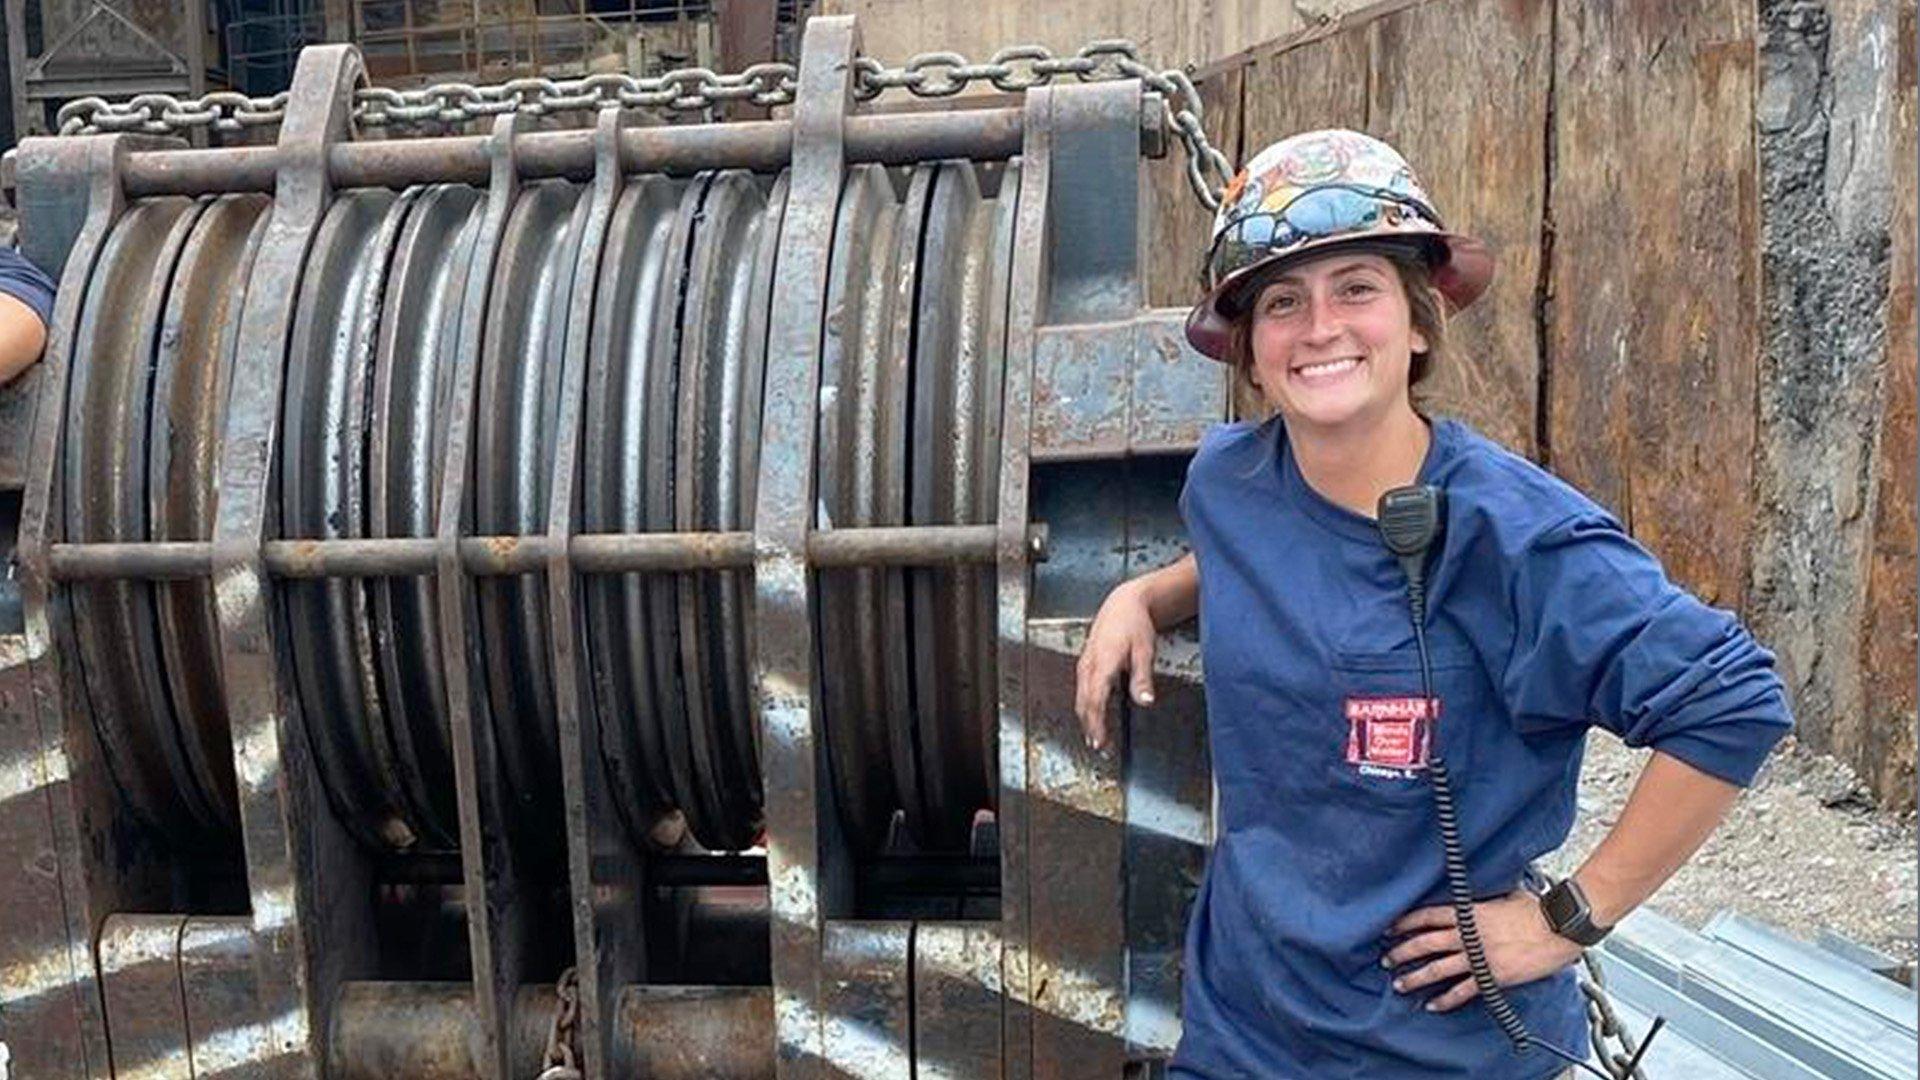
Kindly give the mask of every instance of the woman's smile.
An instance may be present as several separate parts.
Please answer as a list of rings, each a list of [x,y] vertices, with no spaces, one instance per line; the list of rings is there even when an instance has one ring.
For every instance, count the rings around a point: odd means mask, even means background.
[[[1290,374],[1296,380],[1314,388],[1333,385],[1343,381],[1347,376],[1358,372],[1365,363],[1364,357],[1348,356],[1298,365],[1292,368]]]

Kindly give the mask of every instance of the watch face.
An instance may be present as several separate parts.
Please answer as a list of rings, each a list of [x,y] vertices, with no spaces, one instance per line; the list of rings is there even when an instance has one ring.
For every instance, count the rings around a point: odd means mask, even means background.
[[[1555,886],[1542,896],[1543,909],[1550,923],[1557,929],[1574,910],[1574,905],[1571,898],[1561,886]]]
[[[1597,927],[1591,922],[1591,910],[1583,895],[1570,879],[1554,887],[1542,898],[1543,912],[1553,932],[1585,947],[1595,945],[1606,935],[1607,931]]]
[[[1543,909],[1551,927],[1557,932],[1564,933],[1578,919],[1585,914],[1584,907],[1571,882],[1562,882],[1550,890],[1543,899]]]

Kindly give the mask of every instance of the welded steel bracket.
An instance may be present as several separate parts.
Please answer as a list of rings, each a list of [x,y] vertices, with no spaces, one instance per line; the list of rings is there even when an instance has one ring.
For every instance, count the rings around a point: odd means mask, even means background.
[[[218,477],[220,496],[213,534],[212,557],[224,689],[231,726],[249,882],[259,1009],[258,1061],[271,1061],[276,1074],[318,1078],[325,1075],[325,1041],[334,990],[343,980],[372,970],[371,885],[365,858],[339,825],[319,786],[297,704],[281,673],[277,605],[261,548],[276,526],[270,502],[287,346],[303,267],[315,232],[334,197],[327,164],[329,147],[349,137],[353,91],[365,80],[360,57],[350,45],[310,46],[299,58],[278,143],[278,169],[270,221],[254,265],[241,320]]]
[[[8,906],[9,933],[0,942],[0,1038],[9,1045],[15,1075],[107,1077],[109,1073],[107,1032],[93,949],[94,938],[108,914],[164,892],[163,868],[126,828],[117,793],[101,759],[83,689],[63,657],[71,654],[71,632],[64,594],[49,571],[49,547],[63,536],[59,453],[76,329],[96,260],[127,205],[121,178],[130,152],[178,143],[137,136],[98,136],[81,139],[27,139],[16,158],[23,250],[40,265],[64,267],[39,376],[39,399],[34,408],[17,557],[26,633],[7,650],[0,694],[0,851],[11,865],[33,869],[16,877],[20,891]]]
[[[816,423],[829,256],[845,170],[844,133],[852,101],[852,61],[860,46],[857,30],[850,16],[812,19],[803,44],[794,117],[790,185],[772,294],[755,519],[755,696],[762,743],[771,917],[771,958],[778,1075],[784,1079],[824,1075],[823,993],[820,970],[826,919],[851,913],[851,868],[843,864],[825,766],[825,744],[812,674],[815,651],[806,550],[815,504]]]
[[[476,392],[495,262],[507,220],[520,191],[516,152],[522,117],[511,113],[496,117],[486,145],[491,166],[486,201],[467,274],[449,394],[448,431],[434,541],[441,657],[452,746],[475,1009],[480,1021],[475,1056],[482,1080],[510,1080],[509,1057],[529,938],[528,889],[523,881],[491,724],[486,722],[484,689],[478,675],[483,668],[471,627],[472,583],[461,559],[459,541],[466,528]]]

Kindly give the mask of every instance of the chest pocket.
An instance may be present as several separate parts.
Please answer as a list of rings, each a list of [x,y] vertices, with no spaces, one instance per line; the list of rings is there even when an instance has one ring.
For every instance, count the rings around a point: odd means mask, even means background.
[[[1339,715],[1329,718],[1339,741],[1325,756],[1327,783],[1334,796],[1363,811],[1391,812],[1429,811],[1432,805],[1431,763],[1436,754],[1444,759],[1455,795],[1461,793],[1472,776],[1474,728],[1491,705],[1491,688],[1477,656],[1464,646],[1434,646],[1431,651],[1433,693],[1439,702],[1437,709],[1428,709],[1423,696],[1421,667],[1417,650],[1410,644],[1385,652],[1337,652],[1331,665]]]

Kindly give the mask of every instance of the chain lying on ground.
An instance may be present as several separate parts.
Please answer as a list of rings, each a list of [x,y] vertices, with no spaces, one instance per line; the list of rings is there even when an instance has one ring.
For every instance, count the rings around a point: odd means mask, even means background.
[[[490,86],[451,82],[410,89],[367,87],[357,91],[353,118],[362,129],[450,125],[509,112],[541,116],[614,107],[700,113],[730,101],[766,107],[793,104],[798,74],[791,63],[763,63],[725,75],[703,68],[683,68],[646,78],[611,71],[562,80],[526,76]],[[988,83],[1001,92],[1018,93],[1069,76],[1083,83],[1135,78],[1158,96],[1166,122],[1185,147],[1187,179],[1197,199],[1211,212],[1233,170],[1225,155],[1211,145],[1204,131],[1202,99],[1185,71],[1174,69],[1157,72],[1141,61],[1136,44],[1118,39],[1092,42],[1069,56],[1057,56],[1039,44],[1001,48],[985,63],[971,63],[954,52],[917,54],[899,68],[888,68],[869,56],[856,57],[853,74],[855,99],[866,102],[893,88],[925,98],[948,98],[976,83]],[[215,91],[194,99],[149,92],[119,103],[88,96],[61,107],[57,119],[61,135],[127,132],[178,136],[195,130],[233,132],[279,124],[284,115],[288,94],[254,97],[231,91]]]
[[[578,1019],[578,994],[577,969],[570,967],[560,975],[556,988],[558,1000],[553,1022],[549,1030],[543,1061],[543,1068],[535,1080],[581,1080],[583,1073],[579,1066],[574,1042]]]

